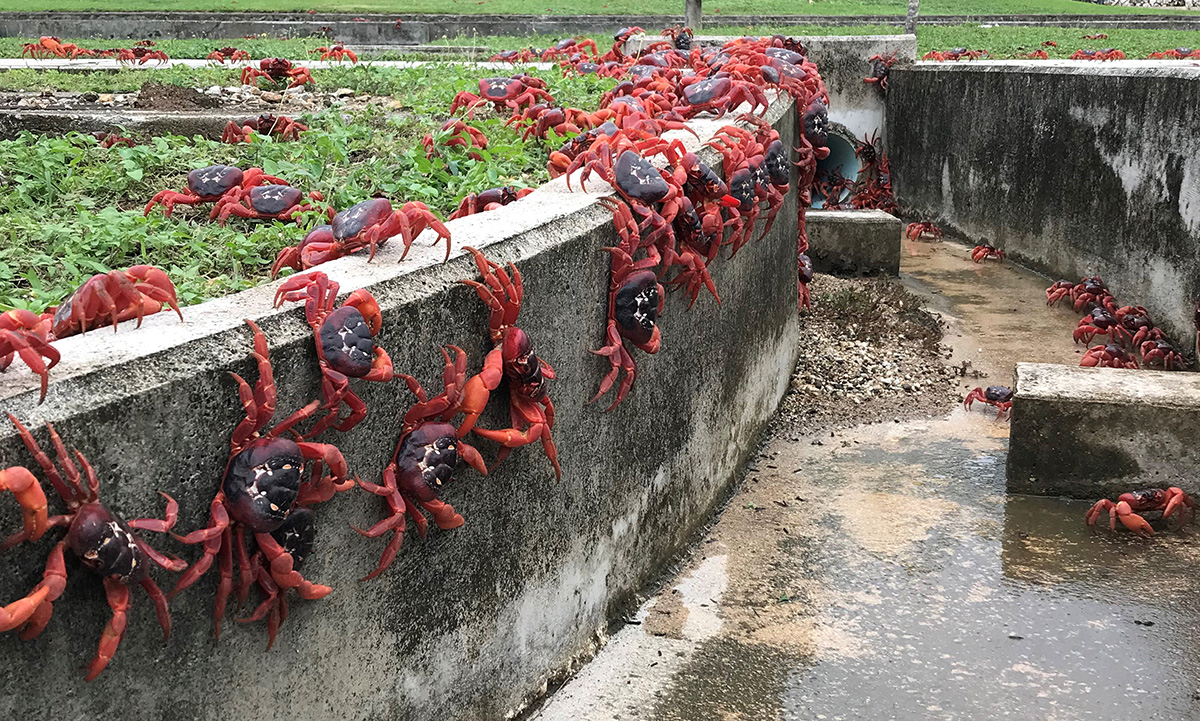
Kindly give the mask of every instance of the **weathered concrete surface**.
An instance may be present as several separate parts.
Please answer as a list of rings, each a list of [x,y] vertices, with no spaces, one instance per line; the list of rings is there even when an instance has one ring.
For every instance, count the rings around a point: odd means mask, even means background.
[[[1200,464],[1200,375],[1175,372],[1084,368],[1019,362],[1011,426],[1012,446],[1008,457],[1008,492],[1096,499],[1143,487],[1179,485],[1194,489]]]
[[[507,208],[453,221],[455,254],[447,264],[425,235],[402,264],[398,242],[384,246],[372,264],[353,256],[321,266],[344,290],[367,286],[384,309],[380,340],[401,372],[413,373],[432,390],[440,390],[441,345],[464,346],[476,372],[487,342],[485,306],[458,279],[476,276],[463,244],[476,245],[497,262],[516,261],[526,281],[521,323],[559,375],[552,385],[563,480],[557,484],[540,449],[520,449],[486,478],[462,470],[443,494],[468,520],[463,528],[419,539],[412,529],[392,569],[371,583],[356,580],[373,568],[385,543],[359,537],[348,526],[373,524],[384,511],[379,499],[356,490],[319,508],[320,537],[304,574],[335,589],[315,603],[296,600],[274,650],[264,654],[265,629],[227,620],[219,646],[211,643],[214,578],[205,578],[173,603],[175,634],[163,648],[150,603],[138,590],[125,640],[108,670],[90,685],[81,678],[108,615],[100,585],[70,559],[71,580],[44,635],[30,642],[0,634],[0,718],[212,719],[337,717],[341,719],[502,718],[544,691],[631,602],[632,595],[682,545],[744,463],[788,383],[798,339],[795,302],[795,197],[788,195],[771,235],[712,267],[724,305],[702,298],[690,311],[673,295],[661,320],[664,347],[655,357],[638,353],[639,381],[624,404],[607,415],[588,403],[608,363],[588,351],[601,343],[609,279],[603,247],[615,244],[610,214],[590,195],[566,192],[561,178]],[[160,511],[159,489],[175,495],[182,507],[178,531],[201,527],[227,458],[229,434],[242,415],[228,370],[254,377],[244,317],[257,319],[271,341],[281,417],[319,393],[311,334],[297,305],[270,311],[274,283],[185,310],[186,324],[162,314],[147,318],[145,326],[66,339],[45,406],[37,406],[31,379],[19,369],[0,375],[0,404],[30,424],[44,443],[47,420],[98,467],[105,501],[128,518]],[[403,384],[354,384],[372,412],[350,435],[332,437],[361,478],[377,482],[398,438],[398,419],[413,401]],[[35,583],[57,533],[2,555],[0,599],[16,599]],[[0,427],[0,467],[32,462],[11,430]],[[795,142],[794,111],[780,103],[768,113],[787,142]],[[501,390],[480,425],[497,428],[508,422]],[[0,503],[0,529],[18,527],[14,503]],[[198,551],[161,538],[157,547],[194,559]],[[703,139],[726,121],[707,121],[696,126]],[[497,448],[477,442],[489,463]]]
[[[637,25],[648,29],[681,23],[682,14],[650,15],[440,15],[426,14],[368,15],[287,13],[179,12],[149,13],[119,12],[0,12],[0,37],[35,37],[50,33],[65,37],[155,38],[184,38],[191,37],[232,38],[264,33],[275,36],[328,36],[349,43],[417,44],[444,37],[541,34],[614,33],[618,28]],[[1038,25],[1068,27],[1186,29],[1200,26],[1200,17],[1151,15],[921,15],[922,25],[996,24],[1001,25]],[[709,15],[705,23],[741,27],[755,26],[782,27],[801,25],[852,26],[871,25],[903,26],[904,15],[825,16],[819,15]]]
[[[1200,66],[1051,61],[925,64],[893,69],[888,104],[889,145],[893,183],[901,208],[976,240],[988,240],[1023,262],[1056,277],[1075,278],[1099,273],[1123,303],[1144,305],[1181,346],[1194,336],[1193,316],[1200,291]]]
[[[898,275],[900,266],[901,234],[901,223],[899,219],[883,211],[869,210],[826,211],[809,211],[805,218],[810,245],[809,255],[813,261],[814,269],[820,272],[837,273]]]

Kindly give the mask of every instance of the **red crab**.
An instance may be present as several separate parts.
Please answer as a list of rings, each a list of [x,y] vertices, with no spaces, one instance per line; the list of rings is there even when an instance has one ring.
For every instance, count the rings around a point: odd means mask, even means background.
[[[287,184],[284,180],[264,173],[261,168],[254,167],[244,171],[236,167],[217,164],[189,171],[187,178],[187,187],[182,191],[163,190],[157,193],[145,206],[143,213],[147,215],[154,206],[161,203],[164,215],[169,217],[177,204],[192,205],[207,202],[215,202],[228,194],[246,191],[253,187],[269,184]]]
[[[277,256],[273,266],[273,273],[277,274],[283,267],[306,269],[355,252],[365,247],[370,249],[368,261],[372,260],[377,246],[398,234],[406,245],[401,260],[406,256],[414,238],[429,226],[439,234],[436,242],[446,241],[448,259],[450,251],[450,232],[423,203],[411,201],[395,211],[387,199],[373,197],[337,214],[330,226],[320,226],[309,232],[298,246],[283,248]]]
[[[1006,419],[1011,415],[1012,400],[1014,394],[1011,388],[1004,386],[989,386],[986,390],[980,387],[973,389],[964,400],[963,405],[965,410],[971,410],[974,401],[981,401],[998,409],[997,420]]]
[[[269,431],[265,430],[276,410],[276,392],[266,338],[251,320],[245,321],[254,333],[254,350],[259,376],[253,389],[239,374],[230,374],[237,384],[246,415],[232,433],[230,454],[219,489],[211,504],[208,526],[178,539],[186,544],[203,544],[203,556],[188,569],[170,594],[172,598],[204,576],[217,557],[220,578],[214,606],[215,637],[219,638],[226,603],[233,588],[233,566],[236,559],[240,573],[238,600],[244,602],[252,585],[257,581],[268,598],[248,621],[268,617],[269,649],[281,618],[283,594],[272,590],[295,588],[303,599],[316,600],[332,592],[329,587],[311,583],[298,572],[296,559],[278,535],[297,510],[308,508],[354,486],[341,452],[334,445],[306,442],[307,436],[294,433],[293,427],[311,417],[320,403],[315,401],[300,409]],[[252,555],[248,552],[245,537],[248,530],[253,536],[257,548]],[[314,462],[309,480],[303,479],[305,462]],[[290,431],[296,436],[295,440],[284,435]]]
[[[1136,369],[1139,367],[1135,358],[1120,346],[1111,343],[1106,345],[1098,345],[1091,348],[1082,356],[1080,367],[1098,367]]]
[[[1103,308],[1097,307],[1081,319],[1073,334],[1074,342],[1088,344],[1096,335],[1107,335],[1111,341],[1129,343],[1132,337],[1115,315]]]
[[[248,142],[252,133],[269,136],[282,140],[298,140],[301,132],[309,131],[309,127],[287,116],[277,116],[270,114],[263,114],[255,118],[249,118],[239,121],[229,121],[225,127],[222,136],[222,142],[233,144]]]
[[[272,267],[272,279],[276,278],[284,267],[299,271],[305,268],[302,261],[305,254],[305,250],[309,245],[320,243],[322,247],[329,248],[335,245],[335,241],[332,231],[332,225],[325,224],[315,227],[307,233],[297,246],[284,247],[277,255]],[[309,267],[318,264],[313,262]]]
[[[1117,309],[1113,314],[1120,323],[1123,329],[1129,334],[1128,343],[1131,347],[1139,347],[1148,340],[1163,340],[1165,336],[1161,329],[1157,328],[1150,317],[1147,310],[1142,307],[1124,306]]]
[[[250,60],[250,56],[248,52],[239,49],[235,47],[225,47],[213,51],[205,58],[217,64],[223,64],[227,61],[232,63]]]
[[[905,236],[911,240],[929,239],[934,240],[940,240],[943,235],[942,229],[930,221],[921,221],[907,224],[905,231]]]
[[[637,378],[637,364],[624,344],[625,338],[647,353],[654,354],[660,350],[661,333],[656,321],[663,309],[665,292],[652,269],[656,263],[654,259],[634,260],[633,253],[641,244],[637,228],[627,206],[610,198],[602,198],[598,200],[612,211],[621,242],[618,246],[604,249],[612,255],[607,327],[605,335],[606,345],[592,353],[608,357],[611,367],[601,383],[597,393],[589,402],[595,402],[612,388],[620,372],[625,372],[614,401],[606,410],[611,410],[623,400]]]
[[[958,47],[947,51],[932,51],[921,57],[922,60],[932,60],[940,62],[951,61],[957,61],[963,58],[970,60],[974,60],[984,57],[990,57],[989,53],[985,50],[972,50],[962,47]]]
[[[1182,47],[1174,49],[1152,53],[1148,57],[1148,59],[1173,59],[1177,60],[1188,59],[1200,59],[1200,49],[1196,49]]]
[[[1081,35],[1081,39],[1097,40],[1098,39],[1108,39],[1108,35],[1104,33],[1100,33],[1098,34],[1093,34],[1082,36]]]
[[[210,219],[217,219],[218,225],[225,226],[230,215],[251,219],[260,219],[291,220],[297,213],[321,209],[307,201],[312,200],[321,201],[323,195],[315,190],[306,194],[298,188],[283,184],[270,184],[253,187],[248,190],[236,190],[219,198],[210,213]],[[327,207],[325,212],[331,219],[334,214],[332,208]]]
[[[1068,58],[1072,60],[1096,60],[1101,61],[1118,60],[1122,60],[1126,58],[1125,54],[1120,49],[1108,48],[1101,50],[1094,50],[1080,49],[1075,52]]]
[[[734,78],[726,74],[719,73],[705,78],[696,75],[683,86],[682,99],[684,104],[674,109],[682,115],[689,118],[704,112],[714,112],[719,117],[745,103],[750,103],[750,114],[758,110],[760,114],[765,112],[769,102],[761,87],[751,82]]]
[[[1161,366],[1163,370],[1171,371],[1178,370],[1185,370],[1189,364],[1182,354],[1177,349],[1164,339],[1153,339],[1142,342],[1139,349],[1144,363],[1148,366]]]
[[[125,49],[119,49],[117,52],[117,58],[120,63],[144,65],[153,60],[161,64],[166,64],[169,60],[168,54],[160,50],[152,50],[145,46],[134,46],[136,47]]]
[[[319,59],[323,61],[332,61],[339,62],[345,59],[349,59],[352,64],[358,64],[358,56],[352,51],[347,49],[340,43],[327,47],[319,47],[314,50],[309,51],[310,54],[317,53],[322,53]]]
[[[871,64],[871,75],[863,79],[863,83],[872,84],[881,90],[886,92],[888,89],[888,76],[890,68],[896,61],[896,51],[886,56],[881,54],[877,54],[869,58],[867,62]]]
[[[443,393],[430,399],[415,378],[400,374],[418,401],[404,416],[400,439],[390,462],[383,472],[382,486],[359,480],[362,489],[386,499],[389,515],[368,530],[354,529],[365,537],[377,538],[390,531],[393,535],[381,556],[378,566],[362,580],[368,580],[377,576],[389,567],[401,546],[406,528],[405,515],[411,516],[421,537],[426,536],[428,521],[418,508],[422,508],[432,515],[436,525],[445,531],[457,528],[465,522],[452,506],[439,498],[438,488],[451,480],[459,460],[464,460],[485,477],[487,470],[482,458],[476,449],[459,439],[455,426],[448,422],[458,411],[466,379],[466,354],[459,348],[451,346],[457,355],[453,362],[444,348]]]
[[[471,431],[502,446],[493,468],[507,456],[511,449],[540,440],[545,453],[555,470],[556,480],[562,477],[551,432],[554,420],[554,406],[548,394],[547,381],[555,378],[553,368],[533,352],[531,342],[526,332],[515,325],[523,299],[522,277],[515,266],[510,263],[508,273],[496,263],[489,261],[475,248],[464,246],[474,257],[484,282],[460,280],[474,289],[490,310],[489,333],[494,347],[485,358],[482,370],[466,383],[460,407],[465,416],[457,434],[461,438]],[[510,412],[513,427],[505,430],[480,429],[475,423],[502,378],[508,379]]]
[[[115,133],[106,133],[102,131],[97,131],[90,134],[98,141],[98,147],[102,149],[108,149],[120,145],[127,147],[133,147],[137,144],[133,140]]]
[[[798,252],[798,303],[801,310],[807,309],[811,310],[811,295],[808,285],[813,282],[814,274],[814,270],[812,262],[809,256],[803,252]]]
[[[426,151],[426,156],[431,159],[438,154],[437,146],[464,146],[470,148],[469,157],[477,161],[482,161],[482,156],[473,148],[486,149],[488,145],[488,139],[483,132],[457,119],[451,119],[446,121],[436,135],[432,132],[426,134],[421,142]]]
[[[1144,489],[1121,494],[1116,502],[1104,498],[1090,508],[1085,517],[1088,527],[1094,531],[1095,523],[1103,513],[1107,512],[1110,517],[1110,530],[1115,531],[1116,523],[1119,519],[1126,528],[1142,538],[1148,538],[1154,536],[1154,530],[1140,513],[1162,510],[1162,519],[1170,518],[1178,509],[1183,524],[1195,517],[1195,506],[1193,500],[1179,487],[1170,487],[1165,490],[1160,488]]]
[[[505,108],[516,113],[523,106],[531,105],[543,100],[553,102],[553,97],[545,90],[546,84],[544,80],[521,73],[510,77],[498,77],[486,78],[478,80],[479,94],[462,91],[455,96],[450,107],[451,115],[461,108],[467,108],[466,117],[472,117],[476,108],[489,102],[493,104],[497,112],[503,112]]]
[[[987,244],[976,245],[972,251],[971,256],[973,262],[980,263],[988,259],[995,259],[1003,261],[1006,257],[1005,252]]]
[[[1072,286],[1068,292],[1072,302],[1073,311],[1080,312],[1089,307],[1101,307],[1114,313],[1117,311],[1115,300],[1098,275],[1082,279],[1079,283]],[[1060,298],[1058,290],[1054,294],[1056,301]],[[1061,281],[1051,288],[1059,286]]]
[[[51,334],[53,339],[59,339],[99,327],[110,319],[115,333],[119,322],[137,317],[139,328],[143,317],[160,311],[164,303],[169,305],[183,322],[174,285],[164,271],[154,266],[138,265],[125,270],[115,270],[95,275],[83,283],[60,305],[47,311],[52,314]]]
[[[0,313],[0,371],[6,370],[12,362],[15,356],[19,356],[34,373],[40,376],[41,386],[39,404],[44,401],[48,387],[48,372],[60,361],[60,354],[49,342],[49,322],[30,311],[22,309],[13,309]],[[43,358],[50,362],[45,363]]]
[[[291,276],[276,290],[275,307],[280,307],[284,302],[304,300],[307,321],[313,332],[322,379],[323,406],[328,412],[307,434],[314,437],[331,426],[342,432],[349,431],[367,415],[366,404],[351,390],[349,378],[359,378],[375,382],[389,382],[393,376],[392,362],[385,350],[376,344],[374,338],[379,332],[382,320],[380,309],[373,296],[364,289],[355,290],[340,306],[334,307],[340,286],[319,271],[308,274]],[[343,402],[351,410],[346,418],[339,418]]]
[[[285,81],[289,81],[288,88],[300,87],[314,82],[310,70],[302,66],[295,66],[290,61],[280,58],[265,58],[260,61],[259,68],[247,67],[242,70],[241,80],[243,85],[257,84],[257,78],[264,77],[276,85]]]
[[[512,185],[484,190],[477,194],[472,193],[464,197],[459,206],[449,217],[450,220],[475,214],[480,212],[493,210],[516,201],[533,192],[533,188],[516,189]]]
[[[102,634],[96,655],[89,664],[85,680],[92,681],[103,671],[116,652],[125,630],[131,601],[130,585],[140,584],[155,603],[157,617],[166,641],[171,633],[171,618],[167,599],[149,575],[150,562],[177,573],[188,565],[180,559],[164,556],[132,533],[135,529],[167,534],[174,526],[179,509],[176,503],[168,494],[165,519],[141,518],[126,522],[99,501],[99,477],[84,455],[66,447],[50,423],[46,426],[63,473],[42,450],[28,430],[11,414],[7,414],[28,450],[66,506],[66,514],[47,517],[47,500],[36,478],[23,466],[0,471],[0,489],[13,491],[22,507],[25,529],[0,543],[0,552],[26,541],[38,541],[50,527],[66,527],[66,534],[49,553],[42,580],[26,598],[0,609],[0,632],[23,627],[22,639],[29,640],[42,633],[53,613],[53,605],[65,590],[67,574],[63,550],[70,549],[86,567],[101,576],[112,615]],[[86,477],[86,491],[80,482]]]
[[[27,43],[23,44],[22,58],[27,55],[32,58],[55,56],[54,57],[75,59],[80,56],[93,56],[95,52],[70,43],[62,43],[59,38],[51,36],[42,36],[37,43]]]

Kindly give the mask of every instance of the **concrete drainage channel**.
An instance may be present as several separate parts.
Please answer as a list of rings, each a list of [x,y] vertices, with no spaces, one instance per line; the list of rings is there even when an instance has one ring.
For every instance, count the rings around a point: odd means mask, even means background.
[[[772,233],[713,269],[724,303],[719,308],[708,299],[662,316],[664,352],[638,358],[641,374],[633,396],[608,416],[585,404],[607,364],[588,353],[605,315],[607,267],[595,259],[615,240],[608,212],[587,195],[567,192],[561,178],[514,205],[453,222],[455,254],[447,264],[422,239],[402,265],[398,246],[385,246],[371,265],[347,258],[322,267],[345,288],[368,287],[384,308],[382,340],[398,367],[437,388],[441,344],[460,343],[476,359],[485,352],[485,310],[457,280],[475,272],[461,246],[481,247],[496,262],[516,261],[526,278],[525,326],[559,374],[552,393],[559,410],[556,438],[566,475],[557,486],[539,453],[515,454],[487,478],[452,483],[443,493],[468,520],[463,529],[409,538],[393,569],[370,584],[356,580],[372,568],[381,545],[347,532],[378,517],[377,499],[358,493],[322,509],[320,539],[305,574],[336,589],[323,601],[296,603],[273,652],[262,654],[262,635],[229,623],[219,645],[211,644],[211,596],[204,584],[174,603],[175,636],[162,648],[147,603],[136,603],[118,661],[98,681],[85,686],[77,668],[108,616],[100,588],[76,568],[50,628],[33,644],[0,634],[10,673],[0,680],[0,717],[114,715],[132,719],[169,717],[183,707],[196,718],[334,715],[359,718],[506,717],[519,711],[593,654],[610,621],[634,610],[638,593],[685,545],[742,471],[789,380],[798,340],[795,293],[795,198],[786,199]],[[11,372],[0,377],[0,403],[35,428],[49,420],[98,467],[105,499],[130,515],[153,515],[156,489],[172,492],[185,510],[180,529],[198,528],[226,458],[225,434],[243,415],[227,371],[253,376],[243,318],[257,319],[271,340],[281,414],[307,401],[298,390],[317,385],[310,333],[298,308],[269,311],[274,284],[185,309],[185,325],[165,315],[151,317],[134,347],[123,332],[65,339],[47,403],[37,407],[33,378]],[[1171,481],[1200,466],[1192,441],[1200,430],[1198,375],[1018,366],[1008,490],[1090,497]],[[923,108],[922,103],[952,102],[925,83],[927,74],[989,71],[894,66],[886,119],[882,94],[861,82],[866,56],[896,50],[911,62],[915,38],[884,36],[870,39],[809,39],[833,98],[831,117],[853,137],[885,130],[900,202],[975,240],[994,240],[1020,258],[1059,273],[1118,272],[1121,294],[1145,304],[1182,332],[1178,293],[1137,285],[1138,274],[1083,245],[1037,246],[1032,231],[1018,238],[999,221],[1007,211],[981,203],[988,183],[953,164],[954,146],[924,124],[940,113],[952,124],[971,114]],[[892,276],[902,267],[899,220],[882,213],[829,211],[807,216],[813,260],[819,270]],[[355,473],[375,482],[395,445],[395,420],[411,401],[400,383],[361,387],[372,414],[341,446]],[[1166,224],[1170,253],[1148,257],[1130,227],[1120,252],[1159,270],[1200,251],[1191,197],[1175,179],[1200,177],[1184,158],[1167,160],[1166,185],[1179,213]],[[42,553],[19,547],[0,565],[0,599],[15,599],[40,579]],[[787,141],[796,144],[795,110],[778,102],[767,115]],[[0,468],[25,458],[15,434],[0,425]],[[984,524],[997,489],[976,483],[968,504]],[[1153,178],[1142,158],[1104,192],[1124,188],[1132,205],[1129,178]],[[1138,74],[1154,87],[1192,71],[1173,69]],[[1121,66],[1079,66],[1079,76],[1121,75]],[[950,457],[971,462],[971,444],[962,437]],[[19,522],[13,508],[3,506],[0,528]],[[1155,114],[1168,117],[1193,112],[1176,104]],[[700,610],[701,582],[684,596]],[[1067,222],[1042,209],[1042,227]],[[724,122],[696,122],[703,138]],[[989,442],[984,457],[994,462],[1004,450]],[[862,455],[871,464],[886,457],[876,448]],[[697,363],[700,348],[723,363]],[[958,103],[973,97],[947,82]],[[505,419],[485,415],[484,425],[499,427]],[[863,578],[889,573],[886,562]],[[863,519],[842,508],[847,523]]]

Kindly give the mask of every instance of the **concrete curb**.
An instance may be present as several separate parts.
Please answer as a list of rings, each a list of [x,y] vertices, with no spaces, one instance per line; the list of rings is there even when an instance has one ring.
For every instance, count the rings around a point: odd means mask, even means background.
[[[486,308],[459,279],[476,276],[462,245],[474,245],[498,262],[516,261],[526,281],[521,323],[558,374],[551,391],[557,407],[555,434],[565,475],[558,485],[540,449],[520,449],[484,479],[462,470],[443,494],[468,520],[464,527],[419,538],[412,528],[395,564],[384,576],[366,584],[357,580],[374,566],[385,543],[361,538],[346,526],[370,524],[382,516],[379,499],[356,491],[318,508],[320,535],[304,574],[335,589],[319,602],[294,601],[275,648],[264,655],[265,630],[227,621],[219,646],[211,643],[214,578],[205,578],[173,603],[174,634],[165,648],[145,595],[136,590],[128,631],[114,662],[96,682],[84,684],[81,673],[108,615],[99,583],[71,559],[68,585],[44,634],[31,642],[0,634],[7,672],[0,680],[0,718],[110,716],[136,720],[180,716],[203,719],[333,716],[344,719],[507,718],[564,676],[709,513],[747,460],[791,377],[797,340],[795,195],[788,193],[771,234],[712,267],[724,304],[702,297],[691,310],[673,296],[661,321],[664,349],[654,357],[637,352],[640,377],[629,398],[610,414],[587,404],[608,364],[588,351],[601,342],[610,273],[601,248],[616,243],[609,213],[589,194],[567,192],[560,178],[511,206],[452,222],[455,252],[447,264],[425,234],[401,264],[399,243],[385,245],[372,263],[350,256],[320,267],[346,290],[368,287],[383,308],[384,326],[378,337],[400,371],[413,373],[436,392],[441,366],[440,345],[456,343],[471,353],[473,373],[487,348]],[[201,527],[228,456],[228,435],[242,415],[228,370],[254,377],[243,318],[256,318],[270,339],[281,417],[313,396],[320,386],[310,332],[296,304],[272,311],[273,283],[183,310],[186,324],[162,314],[148,318],[140,331],[96,332],[63,340],[47,403],[39,407],[28,373],[0,374],[2,404],[33,428],[43,444],[48,420],[99,469],[103,500],[127,518],[159,511],[158,489],[170,492],[181,502],[180,531]],[[371,413],[355,431],[335,439],[357,475],[376,482],[398,439],[397,419],[413,402],[403,383],[355,384]],[[36,583],[52,539],[10,550],[0,567],[0,598],[17,599]],[[796,114],[790,103],[776,103],[767,113],[786,143],[797,144]],[[0,467],[31,462],[12,430],[0,426]],[[498,399],[480,423],[498,429],[509,422]],[[0,505],[0,529],[20,525],[14,505]],[[195,558],[197,550],[158,538],[158,548]],[[702,138],[728,121],[696,122]],[[476,442],[489,463],[497,450],[485,440]]]
[[[1094,500],[1141,488],[1177,485],[1195,493],[1200,456],[1200,374],[1156,371],[1083,368],[1046,364],[1018,363],[1016,367],[1017,384],[1011,423],[1007,489],[1011,493],[1064,496]]]
[[[655,29],[682,21],[682,15],[586,15],[564,16],[530,15],[371,15],[279,13],[171,13],[71,12],[38,13],[0,12],[0,37],[36,37],[47,33],[64,37],[155,38],[180,38],[191,37],[234,38],[255,34],[334,37],[348,43],[421,44],[438,38],[477,35],[502,35],[612,33],[619,28],[634,25]],[[922,25],[950,25],[975,24],[1105,28],[1188,29],[1200,27],[1200,15],[1137,14],[1133,15],[1024,15],[920,16]],[[705,15],[706,26],[770,26],[819,25],[824,26],[903,25],[904,16],[722,15]]]

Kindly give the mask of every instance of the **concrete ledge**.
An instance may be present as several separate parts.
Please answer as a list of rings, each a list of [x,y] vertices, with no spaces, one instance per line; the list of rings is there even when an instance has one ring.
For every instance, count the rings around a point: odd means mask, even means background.
[[[90,685],[82,677],[108,615],[101,585],[72,558],[66,590],[44,634],[31,642],[0,633],[0,718],[228,719],[232,718],[477,719],[510,717],[569,670],[705,518],[749,456],[789,381],[797,345],[795,195],[789,192],[770,235],[711,267],[724,304],[703,296],[692,309],[672,294],[661,319],[663,349],[654,357],[636,352],[640,375],[628,399],[610,414],[588,403],[609,363],[588,352],[602,343],[610,272],[602,248],[616,244],[610,213],[596,202],[602,182],[589,194],[567,192],[561,177],[511,206],[451,222],[455,252],[447,264],[425,234],[401,264],[399,242],[389,243],[369,265],[361,254],[321,266],[346,292],[365,286],[382,306],[384,325],[377,338],[401,372],[414,373],[427,388],[440,389],[441,344],[459,344],[470,353],[474,373],[487,349],[487,309],[461,280],[477,274],[462,245],[475,245],[496,262],[516,262],[526,281],[520,323],[558,373],[550,391],[557,407],[555,435],[565,476],[559,484],[539,448],[519,449],[486,478],[462,469],[442,493],[467,520],[464,527],[419,538],[412,526],[393,568],[371,583],[358,580],[375,565],[385,543],[359,537],[348,526],[373,524],[384,511],[379,499],[356,490],[318,508],[319,536],[304,575],[335,590],[321,601],[294,600],[274,650],[266,654],[263,626],[226,621],[219,645],[212,644],[212,574],[173,602],[174,634],[165,648],[148,599],[136,589],[127,635],[108,670]],[[320,383],[311,336],[298,303],[272,311],[273,283],[237,294],[184,309],[185,323],[158,313],[136,332],[131,326],[64,339],[46,403],[37,407],[34,379],[20,367],[0,375],[0,404],[29,424],[43,443],[48,420],[99,469],[102,499],[126,519],[160,511],[159,489],[180,501],[179,532],[202,527],[227,459],[229,435],[243,414],[228,370],[253,376],[245,318],[257,319],[270,341],[281,417],[318,394]],[[402,381],[385,384],[354,383],[371,413],[351,434],[330,436],[362,479],[377,481],[398,440],[397,420],[413,401]],[[5,553],[0,562],[0,599],[19,599],[38,581],[46,554],[61,533],[55,532]],[[9,426],[0,425],[0,468],[32,462]],[[791,103],[775,103],[766,116],[791,146],[799,142]],[[479,424],[497,429],[509,423],[502,389]],[[0,530],[20,527],[15,503],[0,502]],[[158,548],[194,560],[198,551],[159,537]],[[696,123],[703,140],[728,120]],[[481,439],[476,444],[490,464],[498,449]],[[697,149],[691,134],[673,136]],[[699,362],[715,352],[722,363]]]
[[[177,111],[132,111],[116,110],[99,112],[72,110],[9,110],[0,108],[0,139],[13,139],[23,132],[58,134],[74,131],[86,133],[98,132],[113,132],[119,129],[149,135],[175,134],[190,137],[198,135],[215,140],[220,139],[225,125],[232,120],[240,120],[250,116],[251,112]]]
[[[1177,485],[1195,491],[1200,477],[1200,373],[1082,368],[1045,364],[1018,363],[1016,367],[1017,382],[1011,424],[1007,490],[1011,493],[1064,496],[1095,500],[1138,488]]]
[[[816,210],[806,213],[806,224],[810,245],[809,255],[816,271],[828,273],[895,276],[899,274],[902,225],[898,218],[879,210],[842,210],[836,211]]]

